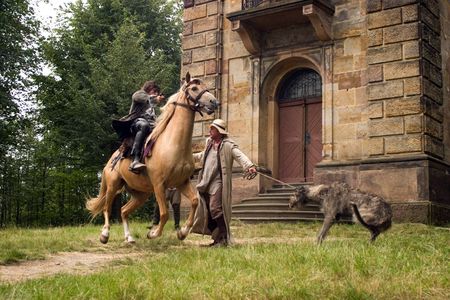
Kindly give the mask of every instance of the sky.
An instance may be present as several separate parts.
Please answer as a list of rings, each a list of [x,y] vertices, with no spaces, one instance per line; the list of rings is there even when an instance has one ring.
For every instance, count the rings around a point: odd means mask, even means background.
[[[55,27],[57,14],[61,7],[68,3],[76,1],[74,0],[34,0],[34,4],[36,8],[36,14],[39,19],[45,26],[49,26],[51,28]]]

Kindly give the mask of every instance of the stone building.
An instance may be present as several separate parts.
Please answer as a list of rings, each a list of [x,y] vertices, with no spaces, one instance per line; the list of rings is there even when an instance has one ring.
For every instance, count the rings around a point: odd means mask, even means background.
[[[193,75],[204,79],[222,102],[220,111],[214,116],[197,117],[194,129],[194,149],[200,150],[208,133],[208,125],[213,117],[219,117],[225,120],[232,136],[253,161],[272,170],[274,177],[286,182],[305,182],[326,183],[336,180],[345,181],[355,187],[384,196],[393,206],[396,220],[440,223],[450,221],[450,2],[445,0],[184,0],[184,17],[182,75],[188,70]],[[243,195],[263,190],[273,183],[265,179],[244,183],[237,173],[235,181],[235,200]]]

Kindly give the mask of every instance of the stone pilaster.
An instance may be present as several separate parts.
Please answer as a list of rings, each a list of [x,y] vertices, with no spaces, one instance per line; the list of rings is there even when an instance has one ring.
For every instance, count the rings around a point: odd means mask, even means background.
[[[222,4],[220,0],[191,0],[189,1],[184,1],[184,12],[183,17],[184,27],[182,41],[182,50],[183,50],[181,75],[184,76],[188,70],[192,76],[202,79],[207,84],[210,91],[220,99],[221,80],[222,28],[223,19]],[[194,151],[202,150],[204,141],[204,137],[208,135],[208,125],[214,118],[220,116],[218,111],[215,115],[207,115],[201,116],[197,114],[194,126],[193,141]]]

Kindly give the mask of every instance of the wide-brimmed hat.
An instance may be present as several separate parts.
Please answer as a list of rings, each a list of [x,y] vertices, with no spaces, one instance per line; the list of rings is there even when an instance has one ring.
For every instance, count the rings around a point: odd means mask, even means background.
[[[226,134],[227,136],[228,132],[226,130],[226,124],[224,120],[220,119],[216,119],[211,123],[210,127],[212,126],[216,128],[221,134]]]

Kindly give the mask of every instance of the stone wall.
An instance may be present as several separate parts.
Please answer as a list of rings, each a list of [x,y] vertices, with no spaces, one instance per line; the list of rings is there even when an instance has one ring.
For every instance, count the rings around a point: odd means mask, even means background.
[[[443,102],[439,13],[439,3],[433,0],[429,1],[405,0],[373,0],[367,2],[368,25],[368,51],[367,55],[368,73],[369,127],[369,144],[368,151],[371,156],[382,156],[412,153],[426,153],[439,158],[444,158],[443,135],[443,121],[442,106]]]

